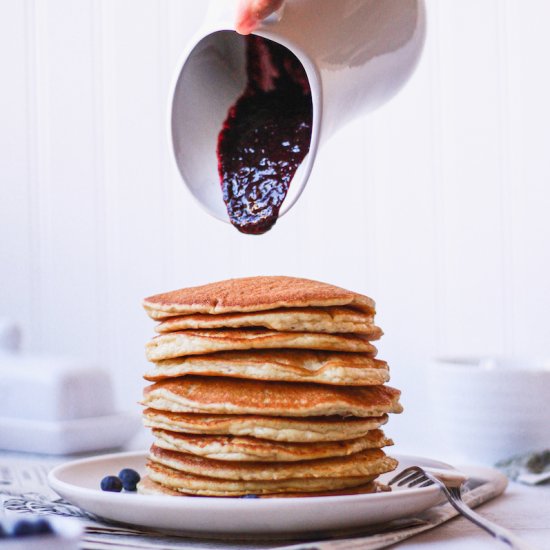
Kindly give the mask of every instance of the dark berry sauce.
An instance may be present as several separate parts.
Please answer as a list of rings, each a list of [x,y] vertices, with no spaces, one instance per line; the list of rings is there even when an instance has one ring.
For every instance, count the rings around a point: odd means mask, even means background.
[[[309,150],[312,125],[312,105],[310,88],[305,71],[297,58],[286,48],[272,41],[256,36],[247,36],[247,70],[248,82],[244,93],[230,109],[218,139],[218,167],[224,199],[231,222],[241,232],[251,234],[263,234],[276,223],[281,205],[285,198],[292,178]]]

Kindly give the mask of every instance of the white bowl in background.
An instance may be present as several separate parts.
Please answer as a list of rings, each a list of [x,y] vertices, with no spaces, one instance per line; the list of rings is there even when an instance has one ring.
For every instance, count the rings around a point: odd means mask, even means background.
[[[430,392],[433,418],[441,433],[441,444],[445,445],[445,451],[457,459],[489,464],[523,453],[550,448],[550,363],[531,359],[498,358],[440,358],[435,361],[429,371]]]

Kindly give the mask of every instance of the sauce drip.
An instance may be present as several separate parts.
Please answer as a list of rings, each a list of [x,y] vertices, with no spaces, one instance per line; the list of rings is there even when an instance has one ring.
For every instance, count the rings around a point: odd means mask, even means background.
[[[261,234],[266,232],[276,223],[280,208],[285,198],[292,178],[309,150],[312,130],[312,108],[311,93],[305,70],[297,58],[286,48],[272,41],[256,36],[247,36],[247,85],[245,91],[230,109],[218,138],[218,165],[224,201],[232,224],[241,232],[251,234]]]

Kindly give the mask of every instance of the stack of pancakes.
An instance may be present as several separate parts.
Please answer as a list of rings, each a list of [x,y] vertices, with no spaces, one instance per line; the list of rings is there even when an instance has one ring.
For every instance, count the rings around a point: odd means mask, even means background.
[[[147,358],[155,365],[144,377],[153,384],[144,390],[144,422],[155,436],[144,478],[137,489],[142,493],[183,495],[232,496],[256,495],[267,496],[342,494],[374,491],[376,477],[397,467],[396,460],[385,455],[381,448],[392,444],[379,427],[386,423],[388,413],[400,413],[399,391],[384,385],[389,378],[388,364],[375,358],[377,351],[371,342],[383,334],[374,324],[375,303],[369,298],[325,283],[289,277],[254,277],[230,280],[158,295],[146,299],[143,304],[149,316],[158,321],[157,336],[146,345]]]

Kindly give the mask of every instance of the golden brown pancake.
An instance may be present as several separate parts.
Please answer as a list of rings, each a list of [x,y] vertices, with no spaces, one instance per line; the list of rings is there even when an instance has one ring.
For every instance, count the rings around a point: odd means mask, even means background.
[[[290,498],[317,497],[322,496],[337,496],[363,494],[382,492],[385,490],[384,486],[374,482],[370,482],[360,486],[330,491],[314,492],[274,493],[261,495],[261,498],[281,498],[283,497]],[[139,483],[137,489],[138,493],[146,495],[156,495],[177,496],[181,497],[186,496],[199,496],[195,494],[186,494],[183,489],[177,490],[160,484],[154,481],[147,476],[144,476]],[[158,465],[155,467],[153,464],[153,469],[157,469],[157,477],[163,477],[159,472],[163,469],[168,473],[168,468]],[[230,496],[242,496],[242,492],[237,495]],[[221,495],[225,497],[230,495]]]
[[[248,436],[275,441],[292,442],[307,442],[340,441],[361,437],[385,424],[388,418],[386,414],[376,417],[361,418],[333,416],[300,418],[251,415],[227,415],[219,414],[211,415],[191,413],[176,413],[148,408],[143,411],[143,421],[145,426],[183,433],[221,435]]]
[[[306,492],[284,493],[277,493],[261,495],[260,498],[297,498],[327,496],[341,496],[363,494],[370,494],[380,492],[390,492],[390,487],[376,481],[372,481],[362,485],[344,489],[305,493]]]
[[[168,450],[192,454],[216,460],[233,461],[251,461],[274,462],[307,460],[345,456],[362,451],[366,449],[381,448],[394,443],[387,438],[381,430],[374,430],[359,438],[335,442],[305,443],[283,443],[249,437],[238,437],[228,436],[184,434],[165,430],[153,429],[156,446]]]
[[[249,494],[264,495],[271,495],[279,493],[331,492],[356,487],[362,487],[374,480],[376,476],[341,477],[331,478],[308,478],[273,480],[264,481],[260,480],[229,480],[213,478],[185,473],[152,461],[148,461],[146,467],[148,478],[154,482],[166,488],[178,491],[189,495],[233,497]],[[144,488],[148,489],[146,484],[145,487],[140,486],[139,491],[145,493]]]
[[[223,351],[260,349],[299,349],[350,352],[363,352],[375,357],[377,350],[364,336],[345,334],[337,334],[290,332],[278,332],[265,329],[214,329],[212,330],[189,330],[163,334],[152,339],[146,346],[146,356],[149,361],[156,361],[192,355],[208,354]]]
[[[350,353],[297,350],[256,350],[240,352],[220,352],[213,354],[191,356],[171,359],[158,362],[143,377],[152,382],[192,374],[208,376],[222,376],[262,380],[301,382],[311,382],[335,385],[379,385],[389,381],[389,370],[386,362],[362,354]]]
[[[267,382],[252,380],[214,377],[186,376],[155,383],[145,388],[143,402],[145,406],[159,410],[216,414],[256,414],[264,416],[330,416],[334,415],[364,417],[379,416],[390,412],[397,413],[403,411],[399,401],[400,391],[388,386],[343,387],[305,383],[297,384],[285,382]]]
[[[158,324],[155,330],[160,333],[172,332],[181,330],[256,327],[262,327],[276,331],[289,332],[352,333],[373,334],[377,333],[379,329],[373,325],[374,316],[350,308],[336,307],[329,308],[283,308],[258,312],[238,313],[230,313],[214,315],[208,314],[194,314],[182,316],[171,317]]]
[[[161,448],[153,444],[150,450],[149,460],[188,474],[227,480],[260,481],[270,481],[288,479],[328,478],[347,477],[362,477],[377,475],[393,470],[397,465],[397,460],[387,456],[381,449],[369,449],[343,457],[327,458],[289,462],[273,462],[233,461],[215,460],[186,453],[173,451]]]
[[[373,315],[376,303],[368,297],[328,284],[306,279],[282,276],[263,276],[227,280],[155,295],[145,299],[143,305],[149,316],[155,319],[163,319],[167,317],[200,313],[209,314],[217,314],[271,310],[284,307],[289,308],[347,306]]]

